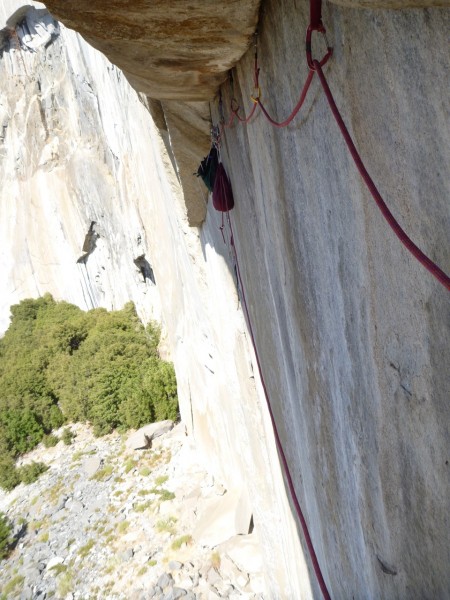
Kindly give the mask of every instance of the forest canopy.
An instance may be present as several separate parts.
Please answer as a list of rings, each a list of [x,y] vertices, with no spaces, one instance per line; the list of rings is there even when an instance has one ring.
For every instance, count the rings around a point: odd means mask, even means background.
[[[50,294],[37,299],[28,299],[11,307],[12,318],[9,328],[0,342],[0,464],[0,486],[5,487],[2,477],[13,466],[15,457],[32,449],[48,434],[68,421],[83,421],[92,423],[96,435],[103,435],[115,429],[136,428],[150,422],[167,418],[175,419],[178,414],[176,379],[172,365],[160,359],[157,349],[160,335],[158,326],[151,324],[144,327],[138,317],[133,303],[127,303],[122,310],[109,312],[101,308],[85,312],[68,302],[56,302]]]

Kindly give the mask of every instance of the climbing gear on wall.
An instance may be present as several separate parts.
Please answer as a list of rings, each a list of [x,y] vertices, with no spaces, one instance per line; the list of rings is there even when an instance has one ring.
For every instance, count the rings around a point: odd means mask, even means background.
[[[206,157],[202,160],[197,172],[193,174],[201,178],[210,192],[212,192],[214,185],[218,163],[218,151],[215,145],[212,145],[210,151]]]
[[[223,164],[219,162],[217,169],[213,191],[212,197],[213,199],[213,205],[215,209],[221,212],[229,212],[234,206],[234,200],[231,185]]]
[[[281,128],[288,126],[296,116],[303,104],[315,73],[317,73],[332,112],[340,129],[353,160],[363,180],[386,221],[399,239],[409,251],[446,289],[450,291],[450,277],[423,252],[409,237],[395,218],[380,194],[363,163],[334,100],[322,68],[332,56],[333,50],[329,45],[326,38],[326,31],[321,19],[321,0],[310,0],[310,23],[307,29],[306,38],[306,58],[309,71],[298,102],[288,117],[280,122],[273,119],[261,101],[261,87],[259,81],[259,70],[257,48],[255,41],[254,76],[254,86],[258,93],[251,96],[253,107],[248,117],[239,116],[239,107],[233,97],[230,104],[231,115],[227,123],[221,114],[221,131],[231,127],[235,118],[243,124],[248,124],[259,106],[264,116],[274,127]],[[326,41],[327,51],[320,61],[312,56],[311,40],[313,32],[321,33]]]

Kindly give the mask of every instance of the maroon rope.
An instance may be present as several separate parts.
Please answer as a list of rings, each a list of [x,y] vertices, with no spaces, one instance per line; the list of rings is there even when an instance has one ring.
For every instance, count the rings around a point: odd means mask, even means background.
[[[298,102],[294,108],[292,112],[284,121],[280,122],[275,121],[270,115],[259,98],[256,100],[266,118],[274,127],[279,128],[283,128],[289,125],[294,119],[301,108],[305,100],[308,91],[312,81],[314,75],[314,71],[309,71],[308,75],[301,93],[300,98]]]
[[[241,117],[238,112],[239,108],[232,110],[232,117],[230,122],[225,126],[230,127],[235,117],[243,124],[248,124],[251,119],[253,116],[259,104],[255,103],[252,109],[247,117]]]
[[[288,118],[281,122],[274,120],[261,102],[259,88],[259,70],[256,51],[255,54],[254,81],[258,96],[253,99],[254,105],[248,117],[241,117],[238,113],[240,107],[234,108],[232,100],[231,113],[228,123],[222,123],[221,132],[230,127],[236,117],[242,124],[247,124],[253,116],[258,105],[268,121],[274,126],[279,128],[288,126],[298,113],[304,102],[315,72],[317,72],[331,109],[358,170],[371,194],[384,217],[394,232],[403,244],[424,267],[450,291],[450,278],[414,244],[398,223],[384,201],[365,167],[336,105],[322,69],[323,65],[328,61],[332,54],[332,48],[327,46],[327,53],[320,62],[312,58],[311,47],[311,36],[313,31],[318,31],[325,34],[321,16],[321,0],[310,0],[310,22],[307,32],[306,52],[308,65],[310,70],[302,90],[299,101]],[[236,249],[234,242],[234,236],[230,218],[227,211],[227,220],[230,230],[230,241],[233,252],[242,301],[262,385],[274,434],[276,445],[285,475],[291,498],[300,523],[318,583],[325,600],[331,600],[315,551],[303,512],[298,499],[271,405],[267,388],[264,377],[248,307]],[[222,219],[221,233],[224,238]]]
[[[315,551],[304,515],[299,502],[284,450],[282,445],[270,400],[269,395],[264,377],[255,337],[251,321],[237,253],[234,241],[234,235],[230,217],[227,211],[227,220],[230,231],[230,244],[232,248],[241,295],[242,303],[244,310],[252,344],[255,354],[259,374],[274,434],[276,445],[285,475],[290,494],[299,520],[318,582],[322,593],[325,600],[331,600]]]
[[[238,113],[239,107],[234,109],[232,105],[232,113],[228,122],[222,125],[222,131],[231,126],[236,117],[242,124],[247,124],[253,116],[258,105],[267,119],[275,128],[282,128],[288,126],[294,119],[304,103],[315,72],[317,72],[331,109],[357,168],[367,187],[385,219],[395,234],[407,249],[445,288],[450,291],[450,277],[417,246],[406,233],[395,218],[383,199],[364,165],[345,124],[335,102],[323,72],[322,67],[331,55],[332,49],[328,47],[326,55],[320,62],[312,58],[310,44],[308,42],[307,49],[308,64],[310,64],[310,69],[297,104],[288,118],[280,122],[273,119],[261,101],[260,95],[253,99],[255,105],[247,118],[240,117]],[[308,28],[307,40],[314,29],[325,32],[321,19],[321,0],[310,0],[311,8],[311,22]],[[255,86],[259,93],[259,70],[256,52],[255,54],[254,77]]]
[[[409,237],[397,221],[381,196],[376,186],[365,167],[338,109],[320,64],[317,60],[313,60],[313,64],[320,80],[332,112],[340,129],[351,155],[358,170],[373,198],[388,224],[403,244],[416,259],[450,292],[450,277],[433,262]]]
[[[289,125],[297,115],[303,104],[312,81],[314,75],[314,71],[310,70],[301,92],[299,100],[288,117],[284,121],[278,122],[272,117],[261,101],[259,83],[259,74],[260,70],[258,66],[257,55],[255,52],[254,73],[254,84],[255,88],[258,92],[258,96],[252,98],[254,105],[252,109],[247,117],[241,117],[238,112],[240,107],[235,108],[232,104],[236,101],[231,99],[231,114],[227,123],[223,123],[222,127],[223,129],[231,127],[235,118],[236,118],[243,124],[248,124],[255,112],[258,106],[259,106],[266,119],[276,128],[283,128]]]
[[[322,4],[321,0],[310,0],[310,22],[309,26],[314,30],[319,30],[322,26],[322,16],[321,12]]]

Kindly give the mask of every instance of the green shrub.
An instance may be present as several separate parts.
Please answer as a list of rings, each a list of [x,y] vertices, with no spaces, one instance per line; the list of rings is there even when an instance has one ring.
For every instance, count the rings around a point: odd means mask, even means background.
[[[155,420],[178,417],[178,410],[175,374],[172,365],[161,360],[157,351],[160,335],[159,327],[151,323],[145,328],[139,320],[134,305],[130,302],[120,311],[108,312],[104,309],[96,309],[86,312],[66,302],[56,302],[48,293],[41,298],[25,300],[11,307],[11,324],[0,342],[0,456],[15,457],[32,449],[45,437],[45,445],[56,443],[50,432],[67,422],[90,421],[97,435],[103,435],[115,429],[135,428]],[[13,486],[13,471],[9,464],[7,482],[8,487]],[[63,440],[69,444],[69,433],[63,433]]]
[[[16,468],[14,459],[10,456],[4,455],[0,457],[0,487],[7,491],[10,491],[20,483],[20,478],[18,472]]]
[[[16,456],[27,452],[35,447],[42,439],[44,435],[44,430],[35,412],[28,409],[15,409],[11,410],[0,410],[0,429],[2,437],[6,442],[11,454]]]
[[[3,586],[2,591],[2,592],[5,596],[5,598],[9,598],[11,593],[22,585],[24,581],[24,577],[20,575],[16,575],[11,579]]]
[[[31,463],[23,466],[17,469],[20,480],[25,484],[30,484],[35,482],[39,477],[42,473],[46,472],[49,468],[48,466],[41,462],[36,462],[34,461]]]
[[[61,574],[58,578],[57,589],[59,596],[65,598],[73,589],[73,577],[74,579],[73,570],[69,569]]]
[[[176,517],[171,516],[166,519],[158,520],[156,524],[156,528],[158,532],[167,532],[171,534],[173,534],[176,532],[175,528],[175,524],[177,521]]]
[[[220,555],[218,551],[214,551],[211,555],[211,563],[214,569],[215,568],[217,571],[220,567],[221,561],[221,559]]]
[[[163,501],[171,500],[175,498],[175,494],[165,489],[162,489],[162,490],[158,492],[160,496],[160,499]]]
[[[8,556],[10,546],[12,542],[12,528],[10,523],[4,513],[0,512],[0,561]]]
[[[128,458],[125,463],[124,470],[126,474],[128,473],[136,467],[137,463],[137,461],[131,458]]]
[[[165,501],[174,499],[175,498],[175,494],[166,489],[162,488],[160,489],[156,488],[152,488],[151,492],[157,495],[159,495],[161,501]]]
[[[105,465],[105,466],[97,471],[90,479],[98,481],[103,481],[107,479],[112,475],[113,471],[113,466],[111,465]]]
[[[68,566],[64,564],[60,563],[59,563],[50,568],[53,576],[56,576],[67,571],[68,570]]]
[[[190,535],[184,535],[177,539],[172,543],[172,549],[176,550],[180,549],[183,544],[184,544],[188,545],[192,543],[192,536]]]
[[[161,485],[167,481],[169,477],[166,475],[161,475],[163,476],[158,476],[155,480],[155,485]]]
[[[152,503],[151,501],[148,501],[143,503],[134,505],[133,508],[135,512],[143,512],[150,507]]]
[[[45,447],[48,448],[56,446],[59,442],[59,438],[55,435],[51,433],[46,435],[45,435],[42,441]]]
[[[68,428],[66,428],[62,431],[61,438],[65,445],[72,445],[72,440],[75,438],[75,434]]]
[[[122,534],[126,532],[129,527],[130,524],[129,521],[125,520],[123,521],[121,521],[117,526],[117,531]]]
[[[79,556],[82,558],[86,557],[89,553],[95,544],[95,542],[93,539],[89,539],[87,543],[79,549]]]

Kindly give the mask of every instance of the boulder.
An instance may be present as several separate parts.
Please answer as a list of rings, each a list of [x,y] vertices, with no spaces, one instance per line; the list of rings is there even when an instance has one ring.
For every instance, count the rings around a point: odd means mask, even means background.
[[[173,585],[174,581],[170,573],[163,573],[159,578],[157,582],[157,586],[163,590],[168,587]]]
[[[60,556],[53,556],[48,562],[46,566],[46,570],[48,571],[55,567],[56,566],[63,563],[64,562],[64,558]]]
[[[25,586],[22,590],[20,597],[20,600],[31,600],[33,596],[33,593],[31,587],[27,586]]]
[[[118,556],[120,561],[123,562],[129,562],[133,557],[133,555],[134,553],[132,548],[128,548],[121,552],[120,552]]]
[[[31,566],[33,567],[28,567],[23,570],[23,575],[25,578],[25,582],[31,586],[37,581],[39,580],[40,572],[40,570],[35,566]]]
[[[218,572],[215,568],[211,567],[207,573],[206,577],[206,581],[211,585],[215,586],[217,583],[221,581],[221,578]]]
[[[78,514],[83,512],[84,508],[84,506],[82,502],[78,500],[72,500],[71,502],[66,504],[66,507],[73,513]]]
[[[245,589],[246,592],[257,593],[263,594],[266,588],[266,584],[263,573],[259,574],[254,574],[250,576],[250,580]]]
[[[249,535],[238,535],[231,538],[219,546],[217,550],[221,556],[225,557],[221,561],[220,572],[226,564],[226,556],[236,565],[239,570],[248,573],[262,573],[263,567],[261,551],[261,547],[258,540],[253,533]]]
[[[102,461],[99,456],[90,456],[83,461],[82,467],[88,478],[92,477],[99,469],[101,467]]]
[[[247,493],[242,489],[228,491],[227,493],[206,503],[203,513],[198,522],[194,530],[193,535],[195,541],[205,546],[214,547],[221,543],[238,534],[247,534],[249,530],[252,513],[250,504]]]
[[[129,450],[134,450],[150,448],[152,440],[166,433],[172,429],[174,425],[174,421],[169,420],[159,422],[150,424],[144,426],[130,435],[126,443],[126,448]]]
[[[235,581],[237,577],[241,574],[241,570],[237,566],[228,556],[224,555],[221,558],[219,570],[223,580],[228,581]]]
[[[182,597],[186,596],[186,590],[176,587],[174,587],[164,596],[164,600],[176,600]]]

